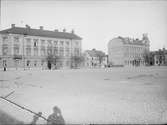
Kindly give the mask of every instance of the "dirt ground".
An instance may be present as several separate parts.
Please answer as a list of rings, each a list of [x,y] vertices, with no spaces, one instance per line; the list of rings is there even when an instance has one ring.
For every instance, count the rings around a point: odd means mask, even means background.
[[[4,96],[13,91],[15,92],[7,98],[36,112],[42,111],[44,117],[48,118],[48,115],[52,113],[52,109],[56,104],[61,110],[66,123],[128,123],[167,123],[167,67],[159,66],[161,67],[141,67],[131,68],[129,67],[123,68],[95,69],[84,69],[62,70],[25,70],[27,71],[19,70],[9,70],[5,72],[0,71],[0,96]],[[17,107],[1,99],[0,100],[0,109],[11,115],[21,121],[28,123],[32,120],[32,114]],[[38,123],[46,123],[44,120],[40,119]]]

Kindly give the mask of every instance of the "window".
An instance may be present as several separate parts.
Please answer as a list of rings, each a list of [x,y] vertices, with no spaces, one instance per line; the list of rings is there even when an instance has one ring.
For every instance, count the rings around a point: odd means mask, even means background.
[[[45,40],[41,40],[41,45],[42,47],[45,46]]]
[[[26,54],[27,56],[31,56],[31,48],[26,48]]]
[[[57,46],[58,45],[58,41],[54,41],[54,46]]]
[[[6,36],[5,35],[2,39],[5,44],[8,40],[8,37]]]
[[[34,56],[38,56],[38,49],[36,48],[34,48]]]
[[[60,41],[60,45],[63,46],[64,45],[64,41]]]
[[[48,56],[49,55],[53,54],[52,53],[52,49],[47,49]]]
[[[2,53],[3,55],[7,55],[8,53],[8,46],[7,45],[3,45],[2,48]]]
[[[75,40],[75,45],[78,46],[80,44],[76,41]]]
[[[19,53],[19,46],[14,46],[14,55],[18,55]]]
[[[64,56],[64,48],[62,47],[60,47],[60,56]]]
[[[41,56],[45,56],[45,49],[43,47],[41,50]]]
[[[58,47],[55,47],[54,50],[54,55],[58,55]]]
[[[69,46],[69,41],[66,41],[66,46]]]
[[[79,56],[79,48],[75,48],[74,51],[75,56]]]
[[[52,46],[52,41],[50,40],[48,40],[48,46]]]
[[[19,42],[19,37],[17,36],[14,37],[14,42],[17,43]]]
[[[38,39],[34,39],[33,42],[34,40],[34,47],[37,47],[38,45]]]
[[[66,48],[66,56],[69,56],[70,54],[70,49],[68,48]]]
[[[26,44],[29,46],[31,46],[31,39],[29,38],[26,39]]]

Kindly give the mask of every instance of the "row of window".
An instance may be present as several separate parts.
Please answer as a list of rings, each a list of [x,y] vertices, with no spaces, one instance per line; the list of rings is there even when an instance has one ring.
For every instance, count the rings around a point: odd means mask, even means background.
[[[61,40],[57,41],[59,40],[46,40],[40,39],[41,45],[41,46],[45,46],[46,43],[48,46],[59,46],[57,45],[64,46],[69,46],[70,45],[70,41],[65,41]],[[33,42],[33,46],[36,47],[39,45],[39,39],[35,39],[27,38],[25,39],[26,41],[26,45],[31,45],[31,42]],[[19,43],[20,41],[20,40],[19,36],[15,36],[13,37],[14,43]],[[7,43],[8,42],[8,38],[9,37],[5,36],[3,38],[2,36],[3,43]],[[77,46],[79,45],[79,42],[78,41],[74,41],[74,45]]]
[[[65,53],[65,56],[70,56],[70,49],[68,48],[60,47],[58,50],[58,47],[55,47],[53,50],[52,47],[48,47],[47,49],[43,48],[41,48],[41,56],[45,56],[51,54],[57,55],[64,56]],[[2,50],[2,54],[4,55],[8,55],[9,51],[9,49],[7,45],[3,45]],[[32,49],[29,47],[27,47],[25,51],[27,52],[23,52],[28,56],[31,56]],[[19,46],[14,46],[14,55],[19,55]],[[79,48],[75,48],[74,51],[74,55],[79,55],[80,51]],[[38,55],[39,50],[38,48],[34,48],[34,56],[38,56],[39,54]]]

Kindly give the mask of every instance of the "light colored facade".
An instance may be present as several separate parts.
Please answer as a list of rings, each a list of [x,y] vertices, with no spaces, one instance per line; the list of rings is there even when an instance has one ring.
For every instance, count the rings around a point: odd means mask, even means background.
[[[13,24],[12,27],[8,29],[1,31],[0,32],[0,67],[2,67],[7,64],[7,67],[16,67],[14,68],[21,67],[27,68],[36,67],[41,67],[46,68],[47,66],[47,57],[48,55],[52,55],[56,57],[59,57],[57,66],[62,67],[70,67],[71,63],[71,56],[75,56],[73,55],[80,56],[81,54],[81,38],[78,36],[73,33],[75,32],[68,33],[64,30],[63,32],[53,31],[44,30],[42,26],[40,29],[31,29],[27,24],[26,28],[19,27],[15,27]]]
[[[107,64],[107,57],[104,52],[97,50],[93,49],[91,50],[87,50],[84,52],[84,56],[85,60],[84,58],[85,62],[84,63],[85,67],[91,68],[100,67],[105,67]]]
[[[144,59],[144,54],[149,52],[149,44],[150,42],[147,36],[147,34],[143,34],[143,36],[142,40],[136,39],[134,41],[134,39],[119,37],[113,39],[109,41],[108,46],[108,60],[109,64],[114,65],[123,66],[140,65],[140,66],[145,64]]]

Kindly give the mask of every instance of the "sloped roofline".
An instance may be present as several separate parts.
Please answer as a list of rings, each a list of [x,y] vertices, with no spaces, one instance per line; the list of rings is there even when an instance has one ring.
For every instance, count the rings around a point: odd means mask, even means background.
[[[45,37],[58,38],[67,39],[82,40],[82,38],[77,35],[73,33],[63,32],[53,31],[47,30],[35,29],[29,28],[17,27],[13,27],[11,28],[10,28],[0,31],[0,34],[10,34],[8,33],[13,34],[19,34],[23,35],[38,36]]]

